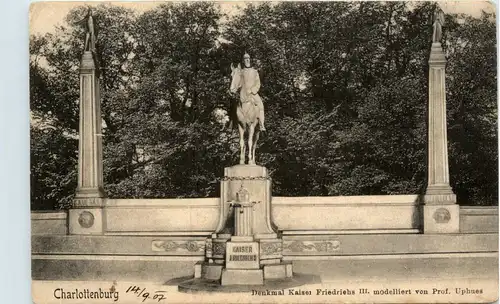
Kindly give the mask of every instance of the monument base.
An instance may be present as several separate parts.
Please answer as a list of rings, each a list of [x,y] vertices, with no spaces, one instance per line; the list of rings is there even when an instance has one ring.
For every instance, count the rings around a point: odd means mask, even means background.
[[[292,278],[293,276],[293,270],[292,263],[290,262],[285,262],[278,264],[266,265],[263,267],[264,275],[264,279],[268,280],[269,279],[279,279]]]
[[[105,230],[104,217],[104,209],[105,203],[103,190],[100,188],[79,188],[76,194],[71,208],[68,213],[68,227],[69,234],[80,235],[88,235],[92,234],[97,235],[103,235]]]
[[[222,273],[223,265],[216,264],[212,263],[202,262],[198,262],[195,266],[195,276],[193,276],[197,279],[201,279],[201,278],[209,280],[220,280]]]
[[[104,233],[103,216],[103,208],[83,208],[79,209],[70,209],[68,213],[68,218],[69,234],[76,235],[89,235],[94,234],[101,235]]]
[[[459,216],[459,208],[460,208],[458,204],[429,204],[423,206],[423,211],[424,219],[423,226],[424,234],[441,233],[459,233],[460,229]]]
[[[223,269],[222,273],[221,282],[221,286],[234,285],[264,285],[264,274],[262,269]]]

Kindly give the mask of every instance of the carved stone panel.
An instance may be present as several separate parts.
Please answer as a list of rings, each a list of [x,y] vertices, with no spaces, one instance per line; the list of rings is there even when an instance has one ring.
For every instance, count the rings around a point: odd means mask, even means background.
[[[205,249],[205,241],[196,241],[190,240],[186,241],[162,240],[152,240],[152,251],[159,252],[177,252],[200,253],[204,253]]]
[[[82,228],[89,228],[93,226],[94,224],[95,218],[93,214],[91,212],[87,211],[82,211],[84,212],[81,212],[78,218],[78,222]]]
[[[293,241],[285,241],[283,247],[283,252],[290,253],[324,253],[335,252],[340,249],[340,241],[336,240],[322,241],[302,241],[297,240]]]
[[[448,223],[450,220],[451,219],[451,215],[449,211],[445,208],[440,208],[436,210],[433,215],[433,219],[434,219],[436,223]]]

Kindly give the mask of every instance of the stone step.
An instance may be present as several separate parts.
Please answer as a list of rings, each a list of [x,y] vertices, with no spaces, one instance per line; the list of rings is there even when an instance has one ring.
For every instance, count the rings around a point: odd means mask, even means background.
[[[475,278],[498,278],[498,253],[486,253],[409,254],[389,255],[335,256],[299,256],[285,257],[286,261],[293,263],[293,273],[294,277],[298,274],[319,276],[322,281],[361,279],[366,280],[403,280],[408,277],[429,279],[440,278],[450,279]],[[203,257],[143,256],[97,255],[71,255],[54,254],[50,255],[32,255],[32,279],[37,280],[88,280],[92,281],[107,280],[113,281],[117,278],[125,278],[129,281],[138,281],[155,282],[163,284],[171,280],[181,278],[185,280],[193,278],[195,266],[197,262],[203,261]]]
[[[236,285],[264,285],[264,274],[262,269],[223,269],[222,273],[221,282],[221,286]]]

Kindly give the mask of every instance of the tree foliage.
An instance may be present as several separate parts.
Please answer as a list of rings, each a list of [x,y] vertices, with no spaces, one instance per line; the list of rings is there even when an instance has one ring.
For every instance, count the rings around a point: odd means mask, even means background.
[[[239,150],[234,130],[223,130],[232,98],[228,93],[231,63],[238,63],[245,50],[251,54],[262,81],[261,95],[265,103],[267,131],[261,138],[258,149],[258,162],[269,169],[273,180],[273,194],[287,196],[393,194],[423,193],[426,180],[427,62],[430,49],[432,3],[421,3],[410,8],[403,2],[292,2],[249,4],[236,15],[226,16],[216,3],[199,2],[195,3],[166,3],[140,14],[118,6],[102,5],[93,9],[98,31],[97,48],[101,71],[104,146],[105,190],[110,197],[195,197],[216,196],[223,168],[236,163]],[[451,182],[461,204],[494,205],[498,198],[497,190],[496,71],[495,16],[484,14],[479,18],[447,14],[444,42],[447,54],[447,88]],[[84,33],[77,21],[84,16],[85,7],[79,7],[68,13],[66,26],[59,27],[55,33],[30,37],[30,73],[32,122],[32,209],[49,209],[67,205],[71,200],[76,184],[78,108],[78,66],[83,46]]]

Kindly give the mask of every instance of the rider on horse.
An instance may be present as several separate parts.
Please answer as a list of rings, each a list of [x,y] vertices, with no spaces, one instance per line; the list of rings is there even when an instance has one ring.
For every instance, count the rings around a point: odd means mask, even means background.
[[[243,61],[244,67],[241,71],[241,78],[242,76],[241,86],[240,97],[242,101],[246,102],[250,102],[258,108],[259,112],[259,127],[260,131],[266,131],[264,124],[264,108],[262,100],[258,93],[260,86],[260,78],[257,70],[251,67],[250,55],[246,52],[243,57]],[[232,111],[236,109],[233,108]]]
[[[242,82],[241,95],[245,95],[248,99],[248,101],[252,102],[258,107],[259,111],[259,125],[260,131],[265,131],[264,122],[264,108],[262,100],[258,93],[260,86],[260,78],[257,70],[251,67],[250,55],[248,53],[244,53],[243,59],[244,67],[242,71]]]

